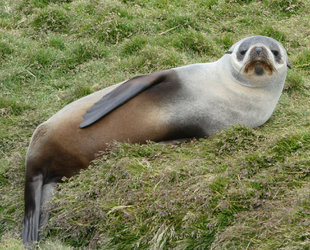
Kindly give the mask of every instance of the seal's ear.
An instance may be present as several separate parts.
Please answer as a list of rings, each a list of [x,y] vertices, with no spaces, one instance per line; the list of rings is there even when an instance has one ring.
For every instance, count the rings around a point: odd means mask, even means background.
[[[230,51],[226,51],[225,54],[232,54],[234,52]]]
[[[292,68],[290,64],[288,63],[287,62],[287,66],[290,70]]]

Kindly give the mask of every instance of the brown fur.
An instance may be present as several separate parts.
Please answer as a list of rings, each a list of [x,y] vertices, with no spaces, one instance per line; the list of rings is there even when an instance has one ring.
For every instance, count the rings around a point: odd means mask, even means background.
[[[48,126],[45,124],[41,124],[36,130],[36,131],[33,135],[33,137],[31,141],[32,144],[35,144],[40,138],[44,137],[44,136],[47,132]]]
[[[148,140],[157,141],[161,141],[172,137],[168,134],[173,129],[169,121],[163,118],[163,106],[166,98],[168,98],[170,91],[177,91],[177,84],[168,82],[164,84],[165,90],[163,95],[161,85],[153,87],[145,91],[110,113],[105,117],[89,127],[82,129],[79,128],[79,124],[83,121],[83,114],[101,97],[95,96],[90,100],[76,104],[58,114],[53,118],[39,126],[35,132],[27,154],[27,166],[27,175],[32,176],[41,171],[46,179],[65,176],[70,177],[82,168],[86,168],[98,152],[105,150],[108,144],[114,141],[137,143],[144,143]]]
[[[161,141],[166,139],[174,139],[171,131],[175,130],[169,119],[164,113],[165,102],[168,101],[172,91],[178,93],[180,85],[176,76],[172,71],[159,74],[135,78],[130,83],[138,83],[143,84],[149,80],[154,80],[155,84],[124,104],[118,107],[97,122],[86,128],[81,129],[80,125],[83,120],[83,116],[89,108],[112,89],[107,89],[97,92],[67,106],[37,128],[33,136],[27,154],[26,161],[25,204],[25,214],[22,233],[23,243],[27,245],[32,242],[39,240],[39,226],[41,222],[45,221],[46,216],[42,216],[41,204],[51,193],[51,188],[55,183],[60,182],[63,176],[70,177],[75,174],[81,169],[86,168],[99,151],[103,151],[111,142],[115,141],[137,143],[143,143],[148,140],[157,141]],[[42,190],[48,190],[47,193]]]
[[[274,70],[273,66],[268,62],[261,60],[263,61],[256,60],[258,61],[252,61],[248,63],[245,67],[245,73],[250,74],[254,74],[255,67],[258,65],[261,65],[267,73],[268,75],[272,75],[272,74]]]

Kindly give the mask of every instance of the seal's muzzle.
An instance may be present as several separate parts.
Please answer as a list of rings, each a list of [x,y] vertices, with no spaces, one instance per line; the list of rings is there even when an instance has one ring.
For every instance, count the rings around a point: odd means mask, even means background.
[[[260,76],[265,74],[266,73],[269,75],[271,75],[275,69],[274,68],[268,57],[268,53],[265,47],[253,47],[250,52],[248,61],[245,65],[244,69],[244,73],[252,75],[253,74]]]

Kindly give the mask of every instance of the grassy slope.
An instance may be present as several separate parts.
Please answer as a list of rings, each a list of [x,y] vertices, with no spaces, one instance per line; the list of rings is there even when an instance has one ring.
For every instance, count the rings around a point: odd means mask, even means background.
[[[19,239],[23,214],[24,157],[30,137],[35,127],[69,102],[104,87],[136,75],[197,62],[215,61],[235,42],[246,36],[257,34],[271,36],[281,41],[288,51],[293,68],[289,73],[285,89],[273,117],[263,127],[253,130],[237,127],[212,138],[195,141],[178,146],[165,146],[152,143],[143,146],[119,144],[96,161],[89,170],[83,172],[60,187],[61,191],[53,201],[51,219],[45,231],[46,241],[41,244],[41,248],[90,247],[122,249],[131,248],[223,249],[228,248],[245,249],[306,249],[310,244],[309,196],[310,148],[309,122],[310,98],[310,3],[305,0],[278,1],[273,0],[255,1],[223,0],[167,1],[139,1],[33,0],[29,1],[1,0],[0,5],[0,231],[0,248],[22,248]]]

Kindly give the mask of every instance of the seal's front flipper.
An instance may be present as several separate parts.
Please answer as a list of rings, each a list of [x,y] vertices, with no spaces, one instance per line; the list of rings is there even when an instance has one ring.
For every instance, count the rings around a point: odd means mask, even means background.
[[[84,121],[80,124],[80,128],[84,128],[91,125],[112,111],[137,95],[150,87],[158,84],[164,81],[169,73],[167,75],[167,71],[162,71],[154,74],[138,76],[131,79],[125,82],[104,96],[89,109],[84,115]]]
[[[180,139],[170,140],[162,141],[158,142],[158,144],[167,145],[180,145],[180,144],[188,142],[192,140],[192,138],[182,138]]]

